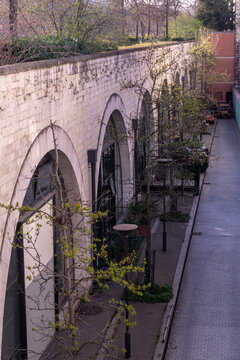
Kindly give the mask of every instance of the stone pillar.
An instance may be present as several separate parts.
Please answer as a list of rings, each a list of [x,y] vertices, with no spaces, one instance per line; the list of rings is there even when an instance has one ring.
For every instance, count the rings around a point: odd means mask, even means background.
[[[235,13],[235,27],[236,37],[235,48],[236,46],[235,52],[236,50],[235,57],[235,87],[240,90],[240,1],[238,0],[236,0],[235,3],[235,8],[236,6]]]

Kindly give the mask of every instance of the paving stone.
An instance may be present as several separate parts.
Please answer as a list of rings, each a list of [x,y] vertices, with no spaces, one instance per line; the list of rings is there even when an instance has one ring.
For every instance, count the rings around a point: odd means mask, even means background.
[[[169,341],[168,348],[165,359],[170,360],[240,360],[240,354],[240,273],[240,165],[239,158],[240,148],[239,135],[233,120],[219,120],[212,150],[211,164],[207,172],[200,202],[188,258]]]

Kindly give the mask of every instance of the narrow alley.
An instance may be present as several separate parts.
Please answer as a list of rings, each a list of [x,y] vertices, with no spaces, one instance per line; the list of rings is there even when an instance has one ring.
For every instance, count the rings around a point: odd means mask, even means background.
[[[210,158],[211,162],[205,178],[200,201],[184,275],[166,354],[165,360],[240,360],[240,354],[240,272],[240,156],[240,136],[234,119],[220,119],[218,122]]]

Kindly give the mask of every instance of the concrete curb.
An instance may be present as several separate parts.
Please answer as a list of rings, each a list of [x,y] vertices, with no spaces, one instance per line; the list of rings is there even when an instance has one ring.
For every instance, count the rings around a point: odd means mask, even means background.
[[[181,250],[174,278],[172,287],[173,291],[173,297],[167,305],[162,322],[161,330],[160,335],[155,351],[153,360],[163,360],[165,353],[167,344],[167,340],[169,335],[171,325],[176,305],[181,283],[188,252],[189,247],[193,228],[200,196],[196,196],[193,203],[190,215],[190,219],[188,225],[186,229],[184,240]],[[203,183],[203,176],[201,182],[201,188]]]
[[[186,229],[184,240],[181,250],[175,274],[172,287],[173,291],[173,298],[169,302],[166,308],[162,322],[161,327],[159,339],[156,346],[153,358],[153,360],[164,360],[165,355],[172,322],[177,302],[184,271],[188,253],[191,241],[193,228],[195,223],[196,216],[199,203],[206,173],[204,173],[200,179],[200,195],[195,197],[190,214],[190,219],[188,225]],[[212,147],[212,146],[217,124],[217,121],[211,134],[210,147],[210,152]]]

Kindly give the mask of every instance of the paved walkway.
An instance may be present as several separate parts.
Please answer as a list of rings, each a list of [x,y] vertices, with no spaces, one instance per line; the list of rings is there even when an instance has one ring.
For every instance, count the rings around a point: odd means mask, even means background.
[[[122,294],[122,288],[114,284],[108,283],[110,286],[109,290],[97,293],[94,295],[89,304],[82,304],[78,324],[80,331],[79,345],[84,346],[77,357],[77,360],[110,360],[125,359],[125,355],[121,351],[124,347],[125,326],[116,324],[113,317],[115,312],[115,307],[109,305],[108,301],[113,298],[120,299]],[[152,359],[164,311],[166,307],[166,303],[149,304],[140,302],[133,304],[136,310],[136,317],[130,319],[137,322],[137,326],[131,329],[131,360],[148,360]],[[152,229],[153,236],[152,247],[156,250],[155,281],[161,285],[171,284],[172,283],[187,225],[187,223],[171,222],[167,223],[167,252],[162,252],[162,223],[156,221]],[[59,332],[56,337],[57,343],[53,344],[53,349],[49,349],[50,354],[45,354],[41,360],[70,360],[70,356],[67,356],[63,349],[65,342],[63,341],[68,341],[64,333]],[[189,213],[191,209],[194,196],[189,193],[183,197],[179,197],[179,209],[184,213]],[[98,351],[98,346],[104,339],[107,327],[110,332],[109,337],[114,337],[111,345],[106,341],[106,352],[105,346],[101,347],[103,351]],[[111,318],[113,318],[113,324],[108,328],[108,323],[111,322]],[[90,312],[91,308],[96,311]],[[99,307],[102,311],[98,312]]]
[[[165,360],[240,360],[240,354],[240,138],[234,120],[225,119],[218,122],[211,154],[211,165],[207,171],[200,202],[191,245],[172,329]]]
[[[132,349],[131,354],[131,360],[151,360],[154,352],[163,315],[166,308],[166,303],[161,303],[149,304],[140,302],[132,304],[136,310],[136,315],[135,319],[137,324],[131,331],[131,345]],[[167,251],[162,253],[162,223],[159,224],[152,242],[152,246],[156,251],[155,278],[155,282],[161,285],[171,285],[172,283],[178,260],[179,255],[184,237],[185,231],[187,224],[185,223],[167,223]],[[113,350],[119,349],[117,351],[110,352],[109,360],[122,359],[126,358],[119,350],[120,349],[124,348],[124,338],[125,326],[119,326],[116,330],[114,338],[114,344],[116,345]],[[189,195],[189,200],[186,195],[185,204],[180,204],[179,208],[184,212],[190,212],[192,201],[192,195]]]

